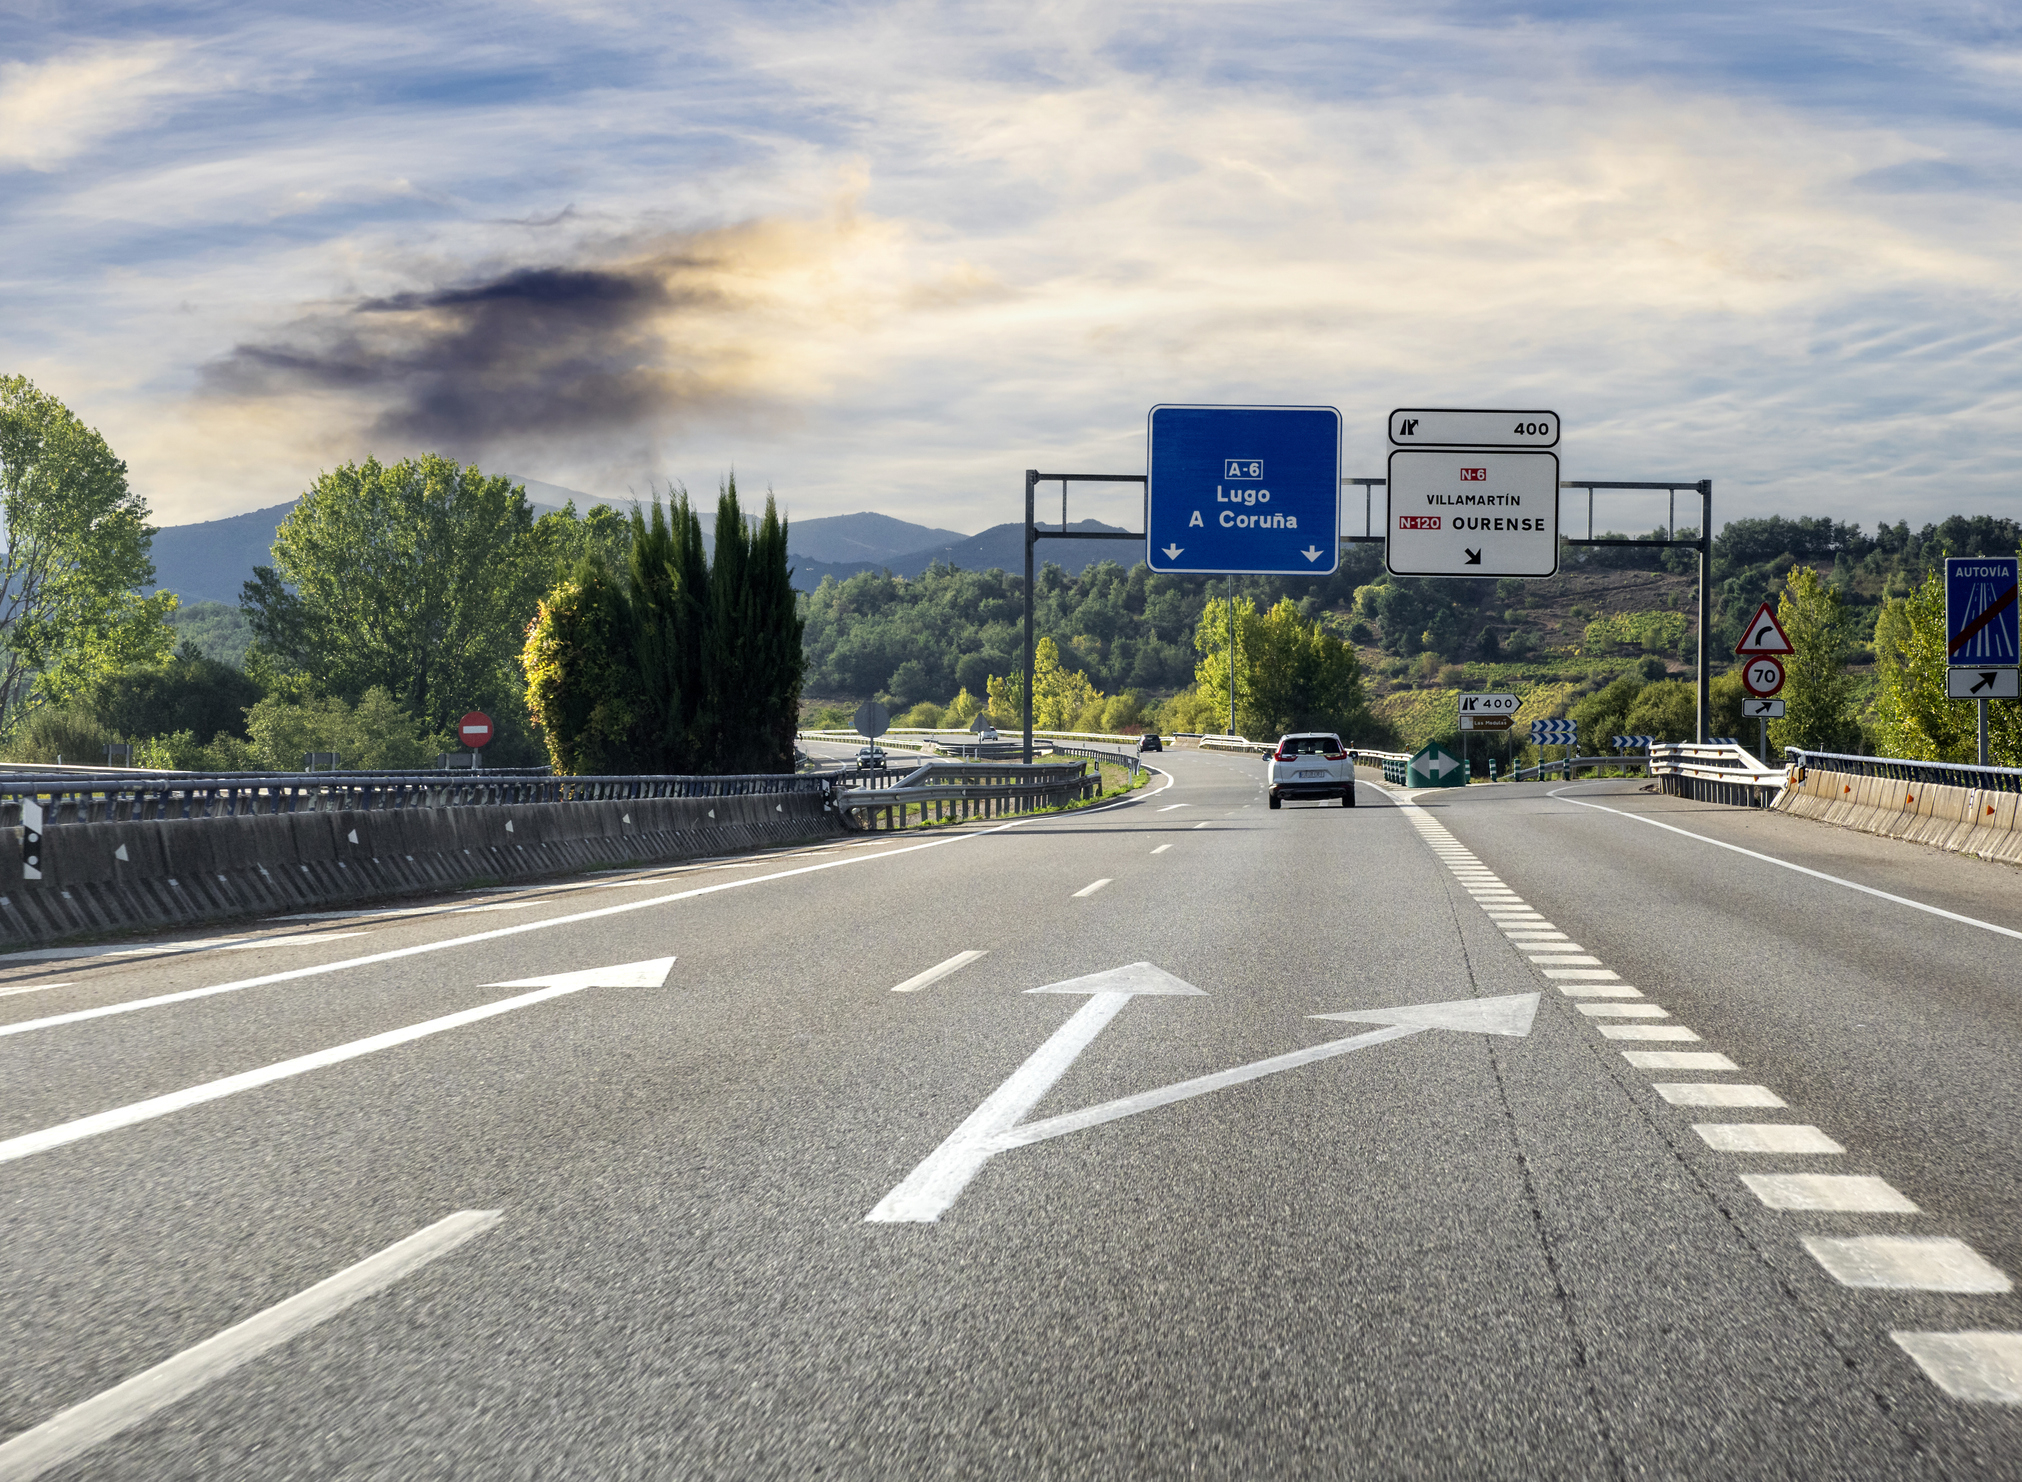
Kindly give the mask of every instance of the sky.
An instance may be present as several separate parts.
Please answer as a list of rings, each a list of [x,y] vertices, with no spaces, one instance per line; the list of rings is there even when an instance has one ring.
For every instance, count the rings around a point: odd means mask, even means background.
[[[162,524],[214,518],[290,500],[339,463],[432,452],[603,496],[643,495],[674,481],[711,496],[726,470],[802,519],[868,509],[965,532],[1021,517],[1023,469],[1142,473],[1147,409],[1161,403],[1335,405],[1344,415],[1344,473],[1380,477],[1392,407],[1504,407],[1558,411],[1566,478],[1714,480],[1715,522],[1774,513],[1920,525],[1952,513],[2022,514],[2022,6],[1966,3],[1645,5],[976,3],[635,5],[588,0],[421,4],[0,4],[0,374],[25,374],[104,433]],[[1136,525],[1134,490],[1076,492],[1069,513]],[[1661,497],[1615,496],[1598,523],[1638,531],[1663,522]]]

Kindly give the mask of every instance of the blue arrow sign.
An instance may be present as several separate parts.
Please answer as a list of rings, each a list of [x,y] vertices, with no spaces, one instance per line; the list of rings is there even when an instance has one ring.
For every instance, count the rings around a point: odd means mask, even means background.
[[[1948,665],[1956,667],[2013,666],[2018,664],[2018,556],[1946,558],[1946,610]]]
[[[1155,572],[1324,575],[1337,569],[1341,414],[1328,407],[1158,406],[1149,415],[1146,508],[1149,565]]]

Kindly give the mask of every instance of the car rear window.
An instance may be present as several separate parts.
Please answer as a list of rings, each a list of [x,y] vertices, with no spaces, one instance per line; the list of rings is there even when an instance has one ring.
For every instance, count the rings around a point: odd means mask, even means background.
[[[1281,755],[1339,753],[1344,749],[1338,738],[1330,735],[1289,736],[1282,739],[1279,750]]]

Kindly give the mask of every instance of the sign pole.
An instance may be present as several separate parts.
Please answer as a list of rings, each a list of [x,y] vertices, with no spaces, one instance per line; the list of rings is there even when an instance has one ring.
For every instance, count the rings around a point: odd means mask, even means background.
[[[1984,768],[1990,765],[1989,758],[1989,736],[1988,732],[1989,702],[1985,697],[1977,701],[1978,716],[1977,721],[1978,765]]]
[[[1232,573],[1227,579],[1229,662],[1229,717],[1227,734],[1235,736],[1236,682],[1236,638],[1234,577]]]
[[[1038,471],[1028,469],[1025,476],[1024,605],[1024,660],[1022,720],[1023,724],[1023,760],[1026,765],[1033,763],[1033,728],[1034,608],[1035,602],[1034,579],[1034,503]]]
[[[1703,501],[1698,546],[1698,567],[1697,616],[1698,642],[1696,728],[1698,745],[1707,745],[1710,725],[1709,629],[1710,605],[1708,585],[1711,542],[1711,523],[1712,485],[1710,479],[1700,481],[1699,490]]]

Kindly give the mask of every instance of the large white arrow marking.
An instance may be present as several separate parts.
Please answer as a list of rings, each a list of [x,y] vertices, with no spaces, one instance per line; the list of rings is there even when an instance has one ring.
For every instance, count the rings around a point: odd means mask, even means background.
[[[1311,1016],[1322,1019],[1383,1024],[1385,1028],[1317,1045],[1036,1122],[1018,1123],[1134,995],[1200,995],[1203,991],[1145,962],[1027,991],[1038,993],[1088,993],[1091,999],[866,1216],[866,1222],[933,1222],[950,1207],[980,1168],[996,1154],[1434,1028],[1523,1037],[1529,1032],[1539,999],[1538,993],[1447,1003]]]

